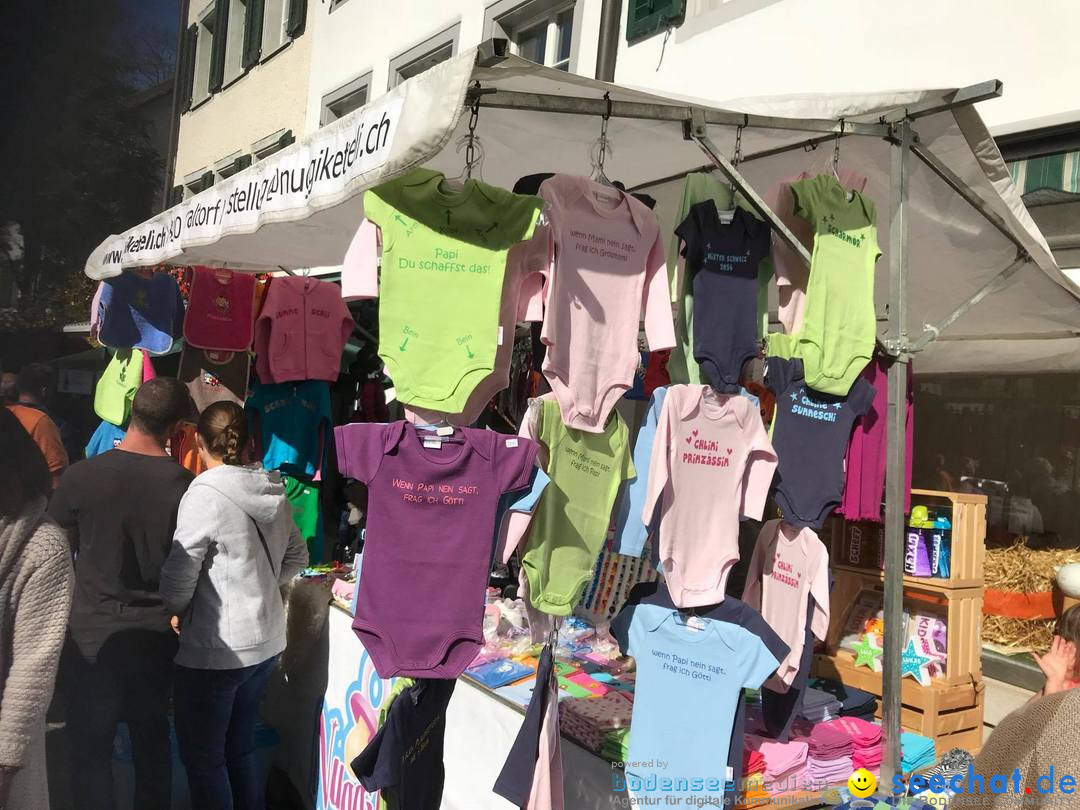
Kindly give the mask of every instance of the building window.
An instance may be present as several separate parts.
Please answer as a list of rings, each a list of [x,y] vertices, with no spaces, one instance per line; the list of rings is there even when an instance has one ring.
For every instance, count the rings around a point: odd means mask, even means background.
[[[407,79],[411,78],[448,59],[456,54],[460,30],[460,21],[449,28],[435,35],[391,60],[389,74],[389,87],[393,88]]]
[[[259,140],[252,144],[251,151],[256,161],[266,158],[293,143],[294,139],[292,130],[281,129]]]
[[[226,33],[225,60],[223,79],[224,85],[230,84],[244,73],[244,34],[246,22],[247,4],[244,0],[231,0],[228,4],[228,23]]]
[[[213,170],[215,179],[219,181],[228,178],[251,165],[252,159],[251,155],[237,151],[213,164]]]
[[[264,0],[264,15],[261,48],[262,58],[265,59],[272,55],[291,40],[287,32],[288,22],[288,9],[289,3],[285,0]]]
[[[200,17],[196,29],[196,51],[194,63],[194,77],[192,95],[192,106],[196,105],[209,97],[210,93],[209,87],[210,83],[212,58],[214,47],[214,34],[216,26],[216,17],[212,3]]]
[[[184,176],[183,180],[184,194],[184,198],[186,199],[210,187],[214,184],[215,180],[214,172],[209,168],[204,168]]]
[[[344,116],[366,104],[369,98],[372,74],[370,71],[346,83],[340,87],[323,96],[321,105],[320,126],[324,126]]]
[[[488,6],[485,16],[485,38],[497,37],[508,39],[513,53],[536,63],[567,71],[571,70],[571,63],[574,53],[575,16],[578,11],[577,4],[563,0],[499,0]]]

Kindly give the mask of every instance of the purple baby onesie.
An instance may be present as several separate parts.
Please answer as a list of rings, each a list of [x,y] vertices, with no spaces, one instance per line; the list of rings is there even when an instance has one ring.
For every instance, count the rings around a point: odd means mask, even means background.
[[[501,494],[529,487],[538,445],[529,439],[472,428],[458,429],[439,449],[427,448],[424,433],[405,421],[386,424],[356,423],[334,428],[340,473],[367,484],[369,492],[364,552],[353,628],[370,655],[380,677],[457,678],[472,661],[482,644],[484,599],[493,551],[496,512]]]

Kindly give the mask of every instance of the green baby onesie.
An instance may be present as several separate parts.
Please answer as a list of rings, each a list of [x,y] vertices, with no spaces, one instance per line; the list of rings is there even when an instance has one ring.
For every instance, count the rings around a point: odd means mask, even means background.
[[[874,266],[881,253],[877,241],[875,209],[873,203],[859,192],[845,190],[831,173],[794,182],[791,187],[795,197],[795,213],[809,221],[814,229],[814,242],[803,326],[799,333],[788,335],[776,333],[769,335],[769,354],[786,358],[800,357],[803,361],[806,384],[815,391],[844,397],[872,357],[877,331],[874,304]]]
[[[671,353],[667,367],[672,383],[700,384],[706,382],[692,352],[693,326],[693,277],[689,267],[684,268],[681,299],[679,295],[677,271],[680,241],[678,235],[672,235],[667,264],[672,300],[676,305],[676,344]],[[760,218],[741,194],[733,195],[732,187],[720,182],[714,175],[704,172],[695,172],[686,175],[681,203],[673,227],[677,227],[684,221],[693,205],[711,199],[720,211],[729,210],[736,206]],[[764,337],[768,303],[768,284],[772,274],[771,258],[759,262],[758,305],[759,338]]]
[[[492,372],[498,342],[500,305],[507,254],[512,245],[531,238],[542,202],[538,197],[516,194],[469,179],[461,191],[448,189],[441,173],[420,168],[365,194],[365,216],[381,228],[382,260],[379,315],[380,337],[379,353],[395,386],[397,398],[405,404],[441,412],[461,413],[474,387]]]
[[[628,427],[616,410],[612,412],[603,433],[592,433],[565,427],[555,398],[545,397],[537,401],[540,408],[538,438],[548,454],[547,474],[551,479],[535,509],[522,556],[522,567],[528,579],[530,600],[534,607],[548,614],[564,616],[571,613],[591,579],[596,560],[606,538],[616,497],[623,482],[636,475],[628,443]]]

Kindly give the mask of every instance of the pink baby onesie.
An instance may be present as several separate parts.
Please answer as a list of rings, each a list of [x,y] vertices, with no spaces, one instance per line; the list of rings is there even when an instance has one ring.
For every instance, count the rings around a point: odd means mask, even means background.
[[[614,404],[632,384],[639,357],[637,338],[642,313],[650,351],[672,348],[675,344],[663,245],[657,220],[644,204],[624,192],[583,178],[558,174],[542,183],[539,195],[545,200],[554,250],[554,261],[546,295],[546,312],[541,337],[548,348],[542,370],[557,397],[564,422],[570,428],[600,433]]]
[[[741,395],[721,395],[706,385],[675,385],[668,388],[656,429],[642,520],[651,524],[657,504],[661,503],[659,526],[659,556],[673,602],[680,608],[714,605],[724,600],[726,580],[732,566],[738,561],[738,524],[741,515],[759,521],[778,461],[756,406]]]
[[[810,270],[806,263],[774,233],[772,239],[772,255],[779,299],[778,316],[786,334],[794,334],[801,330],[805,307],[806,291]],[[777,183],[764,197],[765,202],[808,250],[812,252],[814,235],[810,222],[794,214],[794,196],[791,190],[792,183],[811,177],[806,171]],[[849,169],[840,169],[838,173],[839,181],[842,186],[862,192],[865,188],[867,178]]]
[[[462,412],[456,415],[405,406],[405,419],[415,423],[433,423],[443,419],[456,426],[469,426],[477,420],[491,398],[508,386],[517,321],[540,322],[544,316],[543,296],[545,280],[551,260],[551,242],[546,228],[537,228],[531,240],[514,244],[509,251],[503,281],[499,316],[500,340],[497,346],[493,370],[485,379],[478,383],[470,395]],[[377,225],[365,219],[354,236],[346,255],[342,270],[342,298],[346,301],[377,298],[379,293],[378,278],[380,233]]]
[[[766,686],[774,691],[786,692],[798,672],[805,638],[808,598],[815,602],[810,628],[817,640],[825,640],[829,625],[829,605],[828,552],[816,533],[810,528],[797,529],[779,520],[771,520],[764,524],[752,555],[742,600],[759,611],[764,619],[790,648],[790,652]]]

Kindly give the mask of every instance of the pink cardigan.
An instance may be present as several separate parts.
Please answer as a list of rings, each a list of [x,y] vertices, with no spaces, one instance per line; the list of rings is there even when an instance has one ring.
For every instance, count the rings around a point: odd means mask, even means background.
[[[254,349],[256,353],[256,368],[260,381],[277,383],[305,380],[336,381],[339,374],[342,351],[355,325],[336,284],[307,277],[293,276],[273,279],[264,305],[255,325]]]

